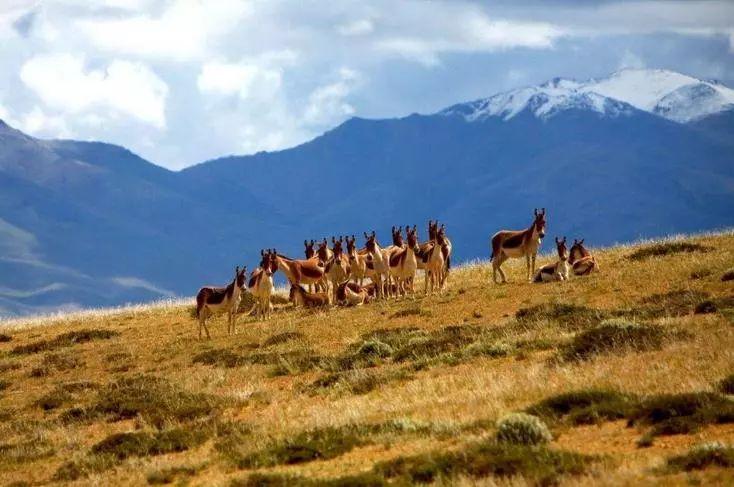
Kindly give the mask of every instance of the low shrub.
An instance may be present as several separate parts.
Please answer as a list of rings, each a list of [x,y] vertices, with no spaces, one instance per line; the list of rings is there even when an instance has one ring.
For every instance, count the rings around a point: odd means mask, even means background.
[[[585,328],[599,324],[603,320],[608,317],[608,313],[598,309],[577,305],[561,303],[545,303],[526,308],[521,308],[516,312],[515,317],[520,323],[525,323],[536,321],[545,320],[553,322],[566,329],[572,330]]]
[[[649,397],[643,400],[628,416],[630,425],[640,424],[653,426],[648,434],[652,436],[680,434],[686,434],[698,431],[702,425],[711,424],[734,423],[734,402],[719,394],[707,392],[695,392],[693,393],[669,394],[662,394]]]
[[[721,392],[725,394],[734,394],[734,374],[730,374],[730,375],[721,380],[718,384],[717,389]]]
[[[636,397],[631,395],[612,390],[594,389],[588,389],[564,393],[549,397],[527,408],[525,412],[552,420],[564,420],[574,425],[583,424],[594,424],[604,420],[614,420],[628,417],[636,406],[638,401]]]
[[[405,380],[410,380],[413,376],[409,371],[401,369],[379,370],[371,370],[358,369],[328,374],[314,381],[308,388],[312,390],[332,389],[341,390],[358,395],[365,394],[382,386],[393,382]]]
[[[286,332],[275,334],[269,337],[262,343],[261,347],[267,347],[281,344],[286,343],[290,341],[297,340],[301,340],[305,338],[305,334],[304,336],[303,333],[295,331]]]
[[[204,351],[194,356],[191,362],[207,365],[222,366],[220,367],[232,368],[245,365],[249,363],[246,358],[233,352],[228,349],[213,349],[211,350]]]
[[[203,443],[209,436],[207,428],[192,428],[186,430],[178,428],[151,433],[145,432],[119,433],[111,435],[94,445],[91,449],[91,454],[102,455],[110,455],[120,460],[130,457],[140,457],[185,451]]]
[[[12,339],[13,338],[9,335],[2,333],[0,333],[0,343],[10,342]]]
[[[511,413],[501,418],[497,423],[497,430],[496,437],[499,442],[516,444],[521,445],[538,445],[550,442],[552,439],[552,435],[544,422],[539,417],[523,413]]]
[[[715,302],[710,300],[705,300],[695,306],[694,310],[694,314],[704,314],[715,313],[718,309]]]
[[[0,391],[3,391],[8,388],[11,384],[9,381],[5,380],[0,380]]]
[[[18,345],[11,350],[11,354],[17,355],[37,353],[45,351],[50,351],[91,341],[96,340],[110,339],[119,336],[119,333],[114,331],[101,329],[84,329],[76,331],[68,332],[60,335],[50,340],[44,340],[24,345]]]
[[[642,298],[634,309],[625,311],[624,315],[645,319],[654,319],[664,317],[684,316],[692,312],[696,306],[710,298],[709,294],[705,292],[693,290],[677,290],[664,293],[656,293]]]
[[[628,260],[639,261],[654,257],[658,257],[672,255],[678,253],[684,253],[699,252],[703,253],[710,252],[713,248],[694,243],[684,242],[665,242],[644,246],[637,249],[627,256]]]
[[[734,268],[731,268],[726,271],[722,274],[721,281],[723,282],[730,281],[734,280]]]
[[[642,324],[616,319],[614,320],[606,320],[594,328],[578,333],[569,344],[564,347],[561,352],[561,358],[565,360],[586,360],[596,355],[615,352],[655,350],[661,348],[667,335],[662,327],[655,325]]]
[[[174,467],[170,467],[149,473],[146,478],[147,482],[151,485],[157,485],[173,483],[176,479],[183,479],[193,477],[197,474],[198,469],[194,467],[184,466],[176,466]]]
[[[718,466],[724,468],[734,468],[734,448],[718,442],[711,442],[694,446],[694,447],[684,454],[668,458],[666,463],[669,470],[674,471],[685,471],[700,470],[712,466]]]
[[[3,462],[16,464],[32,462],[44,458],[48,457],[54,454],[55,450],[52,444],[43,438],[33,438],[35,439],[26,440],[14,443],[0,443],[0,458]]]

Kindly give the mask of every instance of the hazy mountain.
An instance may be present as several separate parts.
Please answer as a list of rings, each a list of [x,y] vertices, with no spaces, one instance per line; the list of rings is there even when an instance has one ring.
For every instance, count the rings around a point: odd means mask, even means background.
[[[525,228],[535,207],[548,207],[550,236],[582,237],[597,245],[645,237],[734,225],[734,116],[732,90],[718,83],[660,70],[625,70],[600,80],[577,81],[557,78],[541,85],[522,88],[472,102],[458,104],[434,114],[383,120],[352,119],[309,142],[285,151],[219,158],[175,173],[153,165],[121,147],[99,143],[35,140],[3,124],[0,128],[0,285],[0,312],[25,313],[39,306],[108,304],[175,294],[193,294],[199,284],[226,281],[234,264],[253,263],[261,247],[276,247],[285,253],[301,255],[303,239],[376,230],[387,243],[390,225],[418,223],[422,233],[429,217],[446,222],[458,260],[488,256],[488,237],[499,228]]]

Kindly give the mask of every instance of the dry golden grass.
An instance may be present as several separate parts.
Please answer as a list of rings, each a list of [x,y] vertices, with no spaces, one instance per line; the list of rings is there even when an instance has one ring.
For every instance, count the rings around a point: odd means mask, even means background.
[[[467,465],[432,480],[463,485],[525,484],[549,480],[529,468],[509,476],[481,476],[470,458],[495,436],[497,419],[557,394],[584,389],[614,390],[643,398],[662,393],[718,392],[722,380],[734,373],[734,283],[720,279],[734,263],[734,234],[724,233],[685,238],[707,249],[666,253],[665,249],[629,256],[649,243],[595,251],[602,272],[561,283],[537,284],[523,283],[524,261],[507,262],[509,285],[492,285],[490,266],[478,262],[453,270],[445,293],[372,304],[358,308],[311,312],[280,305],[269,322],[259,322],[243,313],[239,316],[236,335],[227,336],[223,318],[211,322],[212,341],[198,341],[190,304],[182,302],[1,322],[0,331],[12,339],[0,343],[0,477],[3,483],[73,481],[83,484],[122,485],[179,482],[201,485],[225,485],[257,473],[326,480],[347,477],[384,481],[376,472],[395,459],[429,454],[449,458],[456,451]],[[648,426],[628,427],[623,419],[592,424],[549,423],[555,438],[547,447],[555,453],[594,455],[580,474],[570,467],[551,480],[580,485],[734,483],[734,470],[715,466],[687,473],[665,468],[667,460],[706,440],[734,444],[734,424],[705,424],[692,433],[657,437],[649,448],[636,446]],[[671,337],[649,346],[616,346],[582,360],[562,360],[562,354],[574,336],[608,318],[658,326]],[[542,304],[578,306],[558,313],[515,319],[519,310]],[[104,453],[118,438],[145,442],[130,454]],[[694,314],[693,309],[703,300],[712,300],[714,312]],[[417,328],[400,336],[385,331],[399,328]],[[112,436],[121,433],[141,433],[136,436]]]

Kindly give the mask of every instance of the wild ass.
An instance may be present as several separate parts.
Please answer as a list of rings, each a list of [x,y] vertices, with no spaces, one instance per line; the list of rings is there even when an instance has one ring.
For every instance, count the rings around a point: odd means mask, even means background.
[[[345,238],[341,237],[338,241],[332,236],[332,242],[333,246],[332,251],[332,256],[326,263],[326,274],[331,284],[334,302],[336,299],[336,293],[338,285],[348,279],[350,275],[350,268],[349,259],[344,254],[342,244]]]
[[[370,258],[366,249],[357,251],[356,246],[356,239],[353,234],[350,240],[349,236],[346,238],[347,254],[349,261],[351,277],[361,286],[365,277],[368,277],[368,261]]]
[[[402,235],[402,229],[399,225],[398,227],[393,226],[391,230],[392,234],[392,245],[385,247],[384,250],[391,253],[396,250],[404,247],[404,241]]]
[[[277,270],[281,270],[286,276],[290,283],[298,285],[302,284],[309,285],[322,285],[325,277],[325,265],[315,257],[307,260],[298,260],[292,259],[280,254],[275,253],[275,259],[277,266]]]
[[[310,259],[314,257],[315,253],[314,247],[315,243],[313,239],[310,242],[304,239],[305,255],[306,259]]]
[[[199,324],[199,339],[201,339],[202,331],[202,327],[206,332],[207,338],[210,339],[210,334],[206,325],[206,321],[210,316],[223,313],[227,313],[228,321],[228,334],[235,332],[235,317],[245,283],[246,266],[240,272],[239,265],[235,271],[235,276],[232,282],[225,287],[214,287],[210,286],[202,287],[198,292],[196,298],[197,307],[196,311]]]
[[[578,241],[574,238],[574,242],[571,248],[568,262],[572,267],[574,275],[587,275],[594,271],[598,271],[599,269],[594,257],[583,245],[584,239]]]
[[[389,268],[389,274],[393,278],[396,285],[398,296],[403,295],[405,297],[408,287],[413,294],[413,281],[415,277],[417,269],[417,264],[416,255],[419,250],[417,242],[417,228],[406,226],[407,245],[396,249],[388,256]]]
[[[270,249],[266,252],[261,249],[261,261],[259,267],[252,272],[248,285],[250,292],[256,300],[253,309],[256,316],[259,315],[264,321],[272,310],[272,305],[270,301],[271,296],[274,289],[273,276],[277,269],[276,256],[276,250]]]
[[[530,282],[535,271],[535,263],[538,249],[545,234],[546,227],[545,208],[540,211],[534,209],[534,221],[528,229],[519,231],[502,230],[496,233],[491,240],[491,258],[493,269],[493,279],[496,284],[498,271],[503,283],[507,283],[506,277],[500,266],[509,258],[520,258],[526,256],[527,278]]]
[[[444,259],[444,264],[441,275],[440,284],[441,289],[444,289],[448,279],[448,275],[450,271],[451,264],[452,244],[451,240],[446,236],[445,225],[442,223],[436,234],[436,241],[441,248]]]
[[[368,302],[370,298],[370,294],[369,289],[358,284],[347,280],[337,286],[335,301],[338,304],[349,306],[358,306]]]
[[[435,223],[431,220],[429,220],[428,225],[428,241],[424,242],[419,245],[419,251],[417,255],[417,262],[419,270],[425,270],[429,255],[429,250],[432,250],[432,245],[435,241],[438,229],[438,224],[437,220]]]
[[[376,239],[376,234],[374,230],[370,236],[365,231],[364,235],[366,242],[365,246],[368,253],[371,258],[367,263],[367,276],[371,278],[377,287],[377,294],[378,298],[385,296],[389,297],[391,288],[389,278],[389,255],[379,245]]]
[[[568,280],[569,276],[569,265],[568,261],[569,257],[566,245],[566,237],[565,236],[560,241],[556,236],[555,240],[557,248],[558,258],[557,262],[544,265],[537,272],[534,278],[533,282],[539,283],[543,282],[560,281]]]
[[[330,300],[328,292],[311,293],[307,291],[300,285],[296,284],[292,284],[290,290],[289,299],[297,306],[301,306],[308,308],[328,307],[330,303]]]

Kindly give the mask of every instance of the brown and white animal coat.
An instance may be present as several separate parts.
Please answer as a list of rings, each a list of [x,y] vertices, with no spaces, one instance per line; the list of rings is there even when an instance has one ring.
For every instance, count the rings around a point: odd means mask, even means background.
[[[545,207],[540,212],[535,208],[533,222],[528,229],[519,231],[503,230],[496,233],[491,240],[491,247],[492,253],[490,258],[493,268],[493,280],[497,284],[497,272],[501,276],[502,282],[506,282],[506,277],[500,266],[508,259],[526,257],[527,278],[529,282],[535,271],[535,264],[537,253],[546,229]]]
[[[568,280],[569,276],[568,251],[566,245],[566,237],[564,236],[562,240],[555,238],[559,260],[555,263],[547,264],[541,267],[536,274],[533,281],[537,283],[543,282],[560,281]]]
[[[583,245],[584,239],[578,241],[574,238],[574,243],[571,248],[570,252],[569,261],[575,275],[587,275],[594,271],[598,271],[599,269],[594,257]]]
[[[255,299],[255,303],[253,311],[260,316],[262,320],[265,320],[272,310],[272,306],[270,299],[274,289],[273,276],[277,269],[276,256],[276,251],[271,249],[266,252],[261,249],[261,261],[259,267],[252,272],[248,285],[249,290]]]
[[[245,285],[246,273],[246,266],[241,271],[238,266],[235,271],[235,276],[232,282],[226,287],[220,287],[206,286],[199,289],[196,298],[197,307],[196,311],[199,324],[199,337],[201,340],[202,328],[206,331],[207,338],[211,338],[206,322],[210,316],[218,314],[227,313],[228,323],[228,333],[234,333],[235,329],[235,316],[240,302],[241,294]]]

